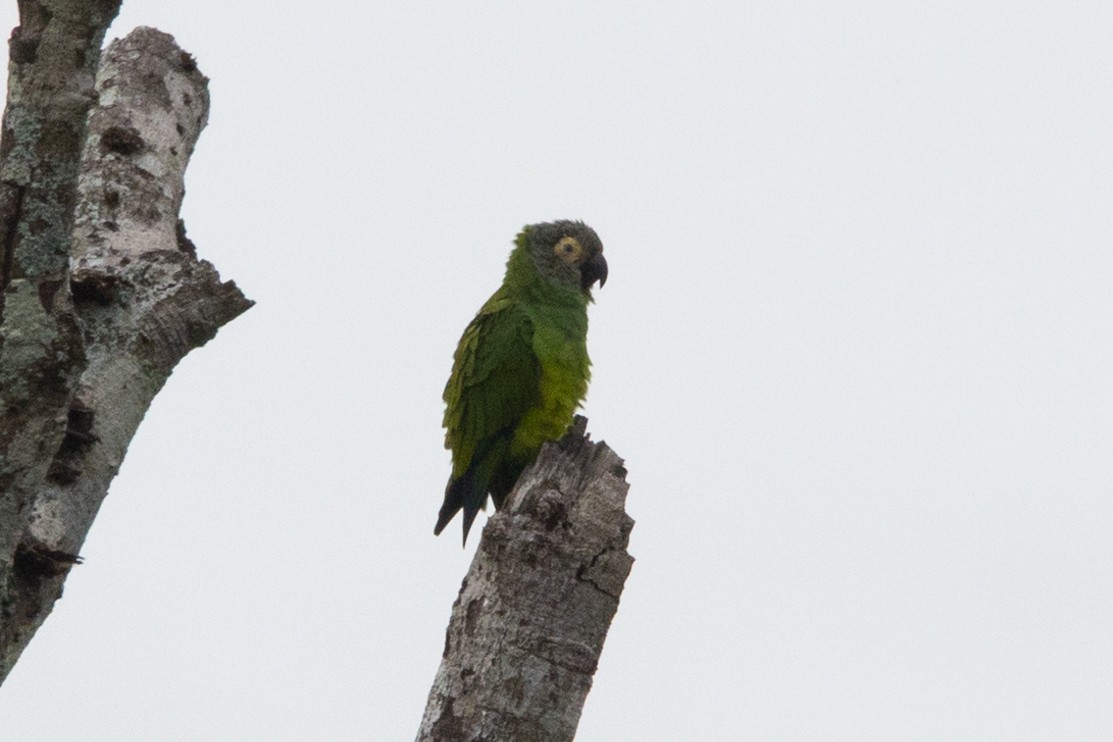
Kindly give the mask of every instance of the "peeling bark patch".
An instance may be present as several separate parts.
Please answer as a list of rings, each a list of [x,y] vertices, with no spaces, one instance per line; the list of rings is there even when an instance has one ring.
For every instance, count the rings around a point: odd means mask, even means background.
[[[566,524],[568,513],[568,509],[556,487],[551,490],[545,491],[538,499],[535,510],[536,517],[546,530],[551,532],[558,527]]]
[[[117,295],[119,280],[117,276],[109,274],[96,274],[87,272],[80,274],[76,273],[71,276],[71,292],[75,304],[93,304],[101,306],[110,306]]]
[[[95,412],[91,409],[81,406],[75,406],[69,410],[66,438],[72,438],[86,446],[96,441],[96,436],[92,434]]]
[[[183,50],[180,53],[178,57],[178,63],[181,69],[187,72],[193,72],[198,70],[198,66],[194,57],[189,53]]]
[[[29,223],[28,230],[30,235],[34,237],[38,237],[44,234],[50,226],[50,223],[43,219],[36,219]]]
[[[13,32],[9,45],[11,62],[18,64],[28,64],[36,61],[40,38],[36,36],[25,38],[20,35],[21,27],[17,27]]]
[[[192,256],[196,257],[197,253],[195,244],[187,237],[184,220],[178,219],[176,226],[176,237],[178,249]]]
[[[445,699],[441,713],[431,730],[432,738],[436,740],[467,740],[466,731],[461,719],[454,712],[454,699],[450,697]]]
[[[26,189],[8,184],[4,184],[4,190],[11,188],[14,192],[11,198],[0,198],[0,323],[4,315],[4,298],[2,294],[7,288],[14,276],[15,263],[14,258],[18,233],[18,223],[21,217],[23,201]],[[8,143],[12,138],[4,135],[3,142]]]
[[[593,574],[600,561],[610,551],[606,549],[594,555],[589,563],[583,564],[578,568],[576,576],[579,581],[589,584],[594,588],[605,595],[617,599],[618,596],[606,589],[596,581]]]
[[[130,156],[141,152],[145,147],[145,143],[136,129],[132,127],[113,126],[106,129],[101,136],[101,147],[103,152],[114,152],[126,156]]]
[[[40,303],[46,313],[53,315],[54,313],[53,307],[55,298],[58,291],[62,284],[61,280],[43,280],[37,285]]]
[[[74,406],[67,413],[67,427],[61,444],[48,473],[48,479],[56,484],[63,485],[71,484],[80,475],[82,468],[82,460],[88,449],[99,439],[92,433],[95,415],[93,410],[80,406]]]
[[[73,565],[83,563],[80,556],[49,548],[41,544],[24,542],[19,544],[15,553],[14,566],[19,578],[27,582],[37,582],[44,579],[56,577],[66,573]]]
[[[483,604],[482,598],[469,601],[466,610],[465,624],[464,631],[469,636],[474,635],[476,628],[479,616],[482,610]]]

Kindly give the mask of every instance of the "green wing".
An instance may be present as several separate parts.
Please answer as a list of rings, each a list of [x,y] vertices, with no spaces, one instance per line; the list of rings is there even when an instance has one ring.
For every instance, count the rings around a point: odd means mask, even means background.
[[[491,479],[505,467],[509,444],[515,428],[529,409],[537,404],[539,392],[540,365],[533,348],[533,327],[527,313],[498,291],[484,306],[465,330],[455,353],[453,370],[444,392],[446,410],[444,418],[445,444],[452,452],[452,473],[436,529],[438,533],[460,508],[465,509],[465,531],[486,500]]]

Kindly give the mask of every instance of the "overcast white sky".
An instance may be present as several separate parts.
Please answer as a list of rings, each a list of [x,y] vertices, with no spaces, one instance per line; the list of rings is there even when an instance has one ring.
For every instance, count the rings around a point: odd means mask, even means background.
[[[182,363],[148,414],[57,607],[0,692],[3,738],[17,740],[412,740],[440,657],[448,614],[478,538],[461,552],[457,528],[431,536],[450,462],[442,444],[440,395],[460,331],[500,280],[511,238],[524,222],[581,217],[600,232],[611,272],[591,311],[590,431],[628,460],[634,565],[582,719],[578,740],[1113,740],[1113,6],[1106,2],[764,3],[306,3],[128,0],[111,36],[145,23],[174,34],[212,80],[213,111],[190,170],[184,216],[199,251],[259,304]],[[14,0],[2,2],[0,28],[16,25]]]

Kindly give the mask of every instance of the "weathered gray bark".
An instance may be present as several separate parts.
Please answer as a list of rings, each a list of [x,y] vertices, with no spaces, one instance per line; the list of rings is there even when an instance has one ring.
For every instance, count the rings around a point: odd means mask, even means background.
[[[120,3],[92,3],[82,0],[20,1],[21,25],[14,30],[10,41],[8,95],[0,144],[0,420],[0,574],[10,573],[27,515],[64,434],[68,402],[83,362],[83,349],[67,282],[77,171],[84,139],[86,114],[94,99],[94,79],[104,33]],[[0,584],[0,632],[9,625],[11,608],[5,587]]]
[[[417,737],[418,741],[558,741],[573,739],[607,633],[633,560],[626,550],[633,522],[624,510],[627,488],[622,460],[605,443],[592,443],[583,432],[587,421],[578,416],[572,431],[558,443],[546,443],[535,463],[522,475],[506,506],[489,520],[452,612],[444,653]]]
[[[45,162],[16,167],[32,154],[8,161],[26,137],[14,92],[10,94],[0,158],[3,197],[15,191],[17,207],[2,211],[6,233],[0,337],[0,404],[0,626],[0,683],[51,610],[141,418],[179,359],[214,336],[218,328],[252,306],[232,282],[222,283],[211,264],[198,260],[178,218],[185,168],[208,113],[207,81],[191,58],[166,35],[143,27],[109,46],[93,80],[104,30],[120,3],[109,0],[21,2],[21,25],[12,36],[12,86],[18,92],[17,77],[31,75],[20,65],[73,65],[75,40],[51,49],[38,43],[37,53],[19,52],[33,22],[45,16],[45,40],[63,9],[83,8],[88,22],[73,33],[86,60],[92,60],[88,75],[56,94],[68,101],[65,141],[74,148],[57,154],[31,143],[27,148]],[[34,200],[62,194],[45,228]],[[27,243],[44,230],[52,236],[38,248]],[[50,141],[41,124],[30,129]],[[60,158],[72,156],[72,166],[62,167]]]

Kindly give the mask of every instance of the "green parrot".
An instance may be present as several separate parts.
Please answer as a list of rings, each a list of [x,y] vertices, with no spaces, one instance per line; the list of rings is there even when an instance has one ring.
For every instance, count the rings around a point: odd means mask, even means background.
[[[452,451],[452,470],[434,531],[437,536],[462,508],[464,544],[471,526],[490,495],[497,510],[501,507],[525,467],[535,459],[543,442],[563,436],[586,393],[590,374],[590,363],[586,348],[587,310],[593,283],[605,284],[608,269],[598,234],[580,221],[562,221],[527,225],[517,236],[508,260],[504,281],[466,328],[455,351],[453,368],[444,391],[445,446]]]

